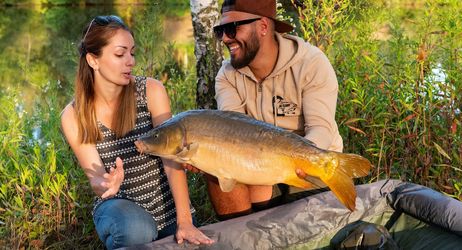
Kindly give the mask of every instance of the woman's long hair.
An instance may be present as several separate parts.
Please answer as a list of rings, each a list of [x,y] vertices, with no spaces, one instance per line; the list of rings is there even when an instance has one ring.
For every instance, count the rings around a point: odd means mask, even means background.
[[[119,17],[111,15],[112,16],[97,16],[86,26],[82,34],[83,37],[79,46],[79,52],[80,56],[76,78],[74,106],[78,122],[78,138],[81,143],[89,143],[93,144],[102,139],[102,135],[99,130],[96,117],[95,104],[94,75],[94,71],[89,65],[86,59],[86,54],[91,53],[97,57],[101,56],[103,47],[107,45],[109,41],[115,34],[120,29],[126,30],[133,34],[130,30]],[[131,81],[129,85],[124,86],[119,98],[118,104],[113,116],[111,127],[115,133],[117,138],[119,138],[125,135],[134,128],[136,121],[136,107],[135,84]]]

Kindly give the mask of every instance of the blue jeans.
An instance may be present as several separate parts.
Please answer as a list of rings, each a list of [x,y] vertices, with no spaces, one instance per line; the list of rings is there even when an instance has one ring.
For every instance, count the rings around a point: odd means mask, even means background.
[[[124,199],[108,199],[98,206],[94,212],[93,218],[96,230],[101,241],[103,242],[107,249],[111,249],[139,244],[144,244],[176,233],[176,222],[164,228],[158,232],[156,228],[156,223],[152,216],[141,207],[132,201]]]

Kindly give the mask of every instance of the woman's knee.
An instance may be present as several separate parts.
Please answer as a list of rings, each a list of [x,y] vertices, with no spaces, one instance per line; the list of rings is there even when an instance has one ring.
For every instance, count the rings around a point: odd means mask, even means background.
[[[151,215],[138,205],[131,201],[123,199],[110,199],[99,205],[94,214],[94,221],[97,232],[100,238],[108,249],[151,242],[157,238],[157,234],[156,224]]]

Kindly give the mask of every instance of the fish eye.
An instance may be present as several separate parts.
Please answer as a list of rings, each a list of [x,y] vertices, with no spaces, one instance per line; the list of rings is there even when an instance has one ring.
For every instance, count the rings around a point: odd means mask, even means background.
[[[157,138],[159,137],[159,134],[157,132],[154,137]]]

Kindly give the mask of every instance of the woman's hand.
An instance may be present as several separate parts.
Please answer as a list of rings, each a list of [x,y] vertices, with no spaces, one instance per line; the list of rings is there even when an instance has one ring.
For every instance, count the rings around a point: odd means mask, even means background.
[[[177,243],[180,244],[184,242],[184,240],[196,245],[203,244],[209,245],[215,242],[204,234],[191,223],[180,223],[182,224],[178,224],[176,235]]]
[[[121,158],[117,156],[116,163],[116,168],[111,168],[109,173],[107,173],[103,174],[103,181],[101,182],[101,186],[107,190],[100,197],[104,199],[112,197],[118,193],[120,186],[124,179],[124,173],[123,162]]]

